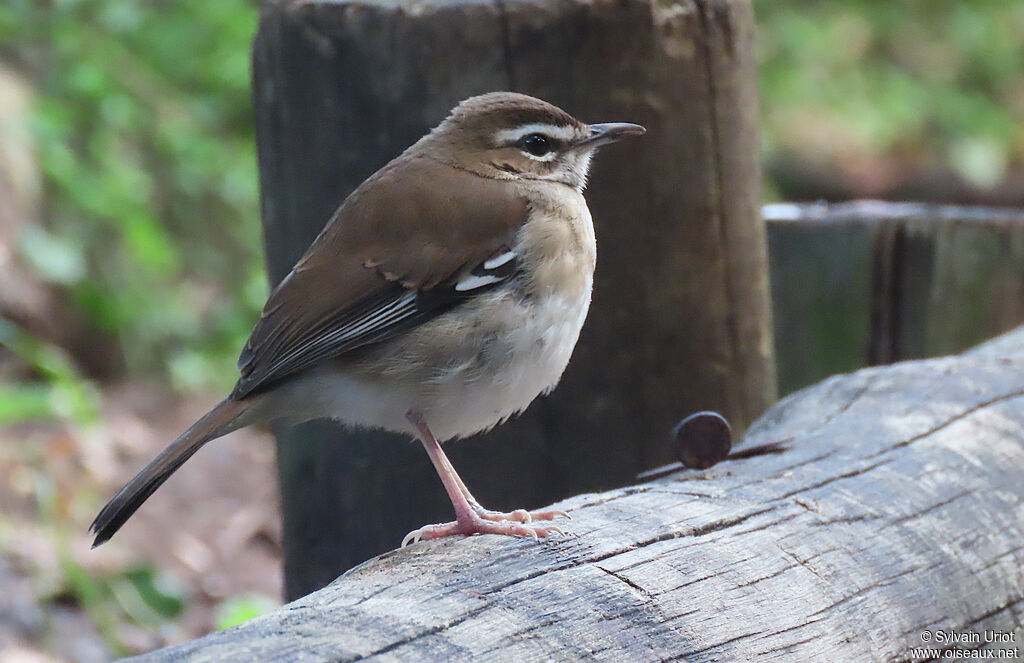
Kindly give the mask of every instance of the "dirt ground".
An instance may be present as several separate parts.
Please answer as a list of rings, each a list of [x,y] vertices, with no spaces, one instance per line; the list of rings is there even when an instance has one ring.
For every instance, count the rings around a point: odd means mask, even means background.
[[[216,397],[178,398],[149,385],[126,384],[103,394],[103,413],[98,423],[80,428],[55,423],[21,424],[0,428],[0,660],[6,663],[93,662],[189,640],[214,630],[219,624],[278,604],[282,585],[279,512],[272,437],[264,431],[242,430],[205,447],[160,489],[110,542],[93,551],[87,528],[100,507],[132,475],[216,401]]]

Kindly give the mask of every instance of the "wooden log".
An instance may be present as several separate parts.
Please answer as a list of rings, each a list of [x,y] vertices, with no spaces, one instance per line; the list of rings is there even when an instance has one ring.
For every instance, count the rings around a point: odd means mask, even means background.
[[[644,0],[470,0],[456,3],[434,0],[412,3],[278,0],[265,6],[254,51],[254,88],[267,255],[272,281],[281,279],[335,208],[358,183],[437,123],[460,99],[490,90],[511,89],[543,97],[588,121],[627,120],[645,124],[649,136],[610,148],[598,158],[587,196],[594,214],[600,255],[592,310],[569,370],[555,394],[534,404],[523,417],[469,443],[449,445],[453,461],[481,501],[493,508],[532,507],[576,493],[621,485],[643,468],[668,460],[665,438],[679,417],[693,410],[720,410],[741,430],[774,399],[765,243],[760,204],[753,22],[749,0],[689,0],[668,6]],[[424,523],[451,519],[451,510],[424,454],[405,439],[316,423],[279,431],[287,595],[294,598],[326,584],[347,567],[394,546],[406,531]]]
[[[142,661],[412,661],[465,660],[565,661],[901,661],[940,658],[913,649],[994,631],[1016,641],[984,646],[990,649],[1019,647],[1024,631],[1024,328],[967,354],[866,369],[830,379],[780,401],[747,432],[743,447],[787,439],[785,453],[724,462],[707,470],[680,472],[657,481],[603,493],[577,496],[557,505],[573,515],[566,536],[539,542],[487,536],[429,542],[388,553],[355,568],[326,588],[244,625],[138,659]]]
[[[983,340],[1024,323],[1024,210],[858,201],[839,204],[773,204],[763,208],[768,227],[774,322],[780,393],[784,394],[839,372],[906,359],[939,356],[962,351]]]

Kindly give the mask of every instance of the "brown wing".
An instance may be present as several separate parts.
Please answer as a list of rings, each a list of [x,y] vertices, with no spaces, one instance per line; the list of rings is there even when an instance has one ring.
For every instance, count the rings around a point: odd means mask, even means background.
[[[349,196],[302,258],[269,297],[262,314],[239,359],[240,377],[231,398],[243,397],[324,360],[389,337],[431,319],[481,291],[512,275],[509,262],[501,261],[500,277],[479,278],[484,262],[511,246],[516,232],[527,218],[526,203],[505,183],[488,179],[423,158],[405,158],[386,165]],[[478,275],[471,288],[460,285],[459,278],[474,274]]]

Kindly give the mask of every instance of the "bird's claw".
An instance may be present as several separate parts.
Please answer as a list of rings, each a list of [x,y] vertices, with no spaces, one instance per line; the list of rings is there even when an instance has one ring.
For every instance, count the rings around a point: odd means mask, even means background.
[[[521,521],[506,519],[490,519],[474,512],[473,517],[465,519],[463,522],[455,521],[447,523],[427,525],[409,533],[403,538],[401,546],[404,547],[411,543],[457,535],[490,534],[513,536],[531,537],[536,540],[555,534],[564,535],[563,530],[557,527],[527,524],[531,521]],[[532,515],[524,511],[528,517]],[[536,517],[536,513],[530,517]]]

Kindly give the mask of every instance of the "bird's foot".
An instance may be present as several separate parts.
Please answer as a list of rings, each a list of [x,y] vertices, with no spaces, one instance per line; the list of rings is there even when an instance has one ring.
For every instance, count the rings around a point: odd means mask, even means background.
[[[488,514],[482,515],[474,509],[470,516],[460,521],[427,525],[411,532],[403,538],[402,547],[410,543],[457,535],[490,534],[539,538],[544,538],[554,533],[564,534],[560,528],[553,526],[526,524],[530,521],[511,519],[512,516],[527,517],[548,520],[563,512],[543,512],[532,514],[523,510],[519,510],[506,514],[480,509]],[[540,515],[548,516],[543,518],[537,517]],[[500,516],[510,516],[510,518],[504,518]]]
[[[504,512],[489,510],[476,503],[471,503],[471,507],[479,517],[485,520],[497,522],[506,521],[512,521],[520,523],[529,523],[533,521],[549,521],[559,517],[564,517],[571,520],[571,516],[566,512],[559,510],[533,511],[528,511],[524,509],[519,509],[509,512]]]

